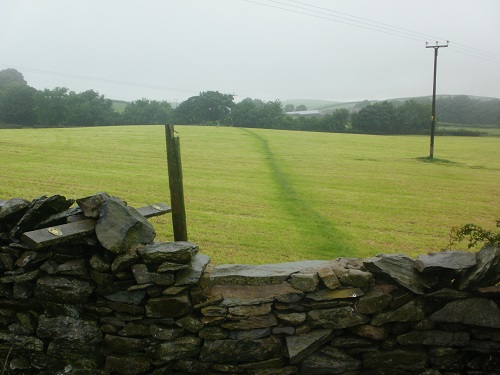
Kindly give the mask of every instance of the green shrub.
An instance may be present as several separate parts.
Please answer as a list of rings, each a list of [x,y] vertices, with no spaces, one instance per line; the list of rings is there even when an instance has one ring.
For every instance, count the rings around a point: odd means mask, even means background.
[[[451,229],[450,236],[450,242],[448,248],[455,244],[464,240],[464,239],[468,239],[468,247],[469,249],[479,244],[488,244],[496,246],[500,246],[500,232],[498,231],[495,233],[489,230],[486,230],[479,226],[474,224],[466,224],[461,227],[455,227]],[[500,229],[500,219],[496,219],[496,227]]]

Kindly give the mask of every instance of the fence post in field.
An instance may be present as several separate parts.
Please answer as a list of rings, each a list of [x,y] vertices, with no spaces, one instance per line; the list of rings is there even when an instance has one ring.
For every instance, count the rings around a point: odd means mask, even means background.
[[[179,137],[174,136],[174,125],[165,125],[167,156],[169,183],[172,212],[172,221],[174,237],[174,241],[188,241],[187,231],[183,184]]]

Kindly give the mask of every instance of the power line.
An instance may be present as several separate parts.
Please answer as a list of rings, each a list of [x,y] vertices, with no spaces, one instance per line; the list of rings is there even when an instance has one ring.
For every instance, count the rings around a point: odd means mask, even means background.
[[[418,35],[426,36],[428,39],[429,35],[420,33],[379,22],[371,20],[332,10],[327,8],[319,7],[300,2],[298,1],[288,0],[289,2],[301,4],[311,8],[315,8],[324,10],[327,12],[322,12],[301,7],[275,0],[266,0],[270,2],[278,3],[283,5],[305,10],[314,12],[320,14],[326,15],[358,23],[362,25],[367,25],[371,27],[376,27],[377,29],[390,31],[391,32],[396,32],[402,36],[405,35],[412,37],[416,37],[422,40],[426,39]],[[434,40],[437,37],[431,36]],[[353,26],[357,26],[356,24],[350,24]],[[342,16],[335,15],[340,13]]]
[[[24,71],[30,71],[43,74],[59,76],[84,80],[88,81],[92,81],[108,83],[120,85],[139,87],[147,88],[151,88],[161,90],[168,90],[185,92],[190,93],[198,93],[198,91],[187,89],[169,87],[157,85],[148,84],[115,80],[80,75],[50,71],[33,68],[0,63],[0,66],[12,67],[20,69]]]
[[[334,22],[345,24],[351,26],[370,30],[421,42],[429,40],[429,38],[433,40],[445,40],[446,38],[439,37],[403,28],[361,17],[356,16],[326,8],[308,4],[300,1],[292,0],[285,0],[286,2],[275,0],[262,0],[292,8],[301,9],[299,10],[291,9],[252,0],[241,0],[246,2],[277,9],[294,13],[301,14]],[[451,41],[456,47],[450,49],[456,52],[482,59],[489,62],[500,63],[500,55],[463,44]],[[297,6],[290,3],[299,4],[308,7]],[[337,17],[336,13],[342,15]]]
[[[489,57],[500,59],[500,55],[490,52],[479,49],[462,44],[454,42],[452,43],[456,44],[460,49],[460,45],[463,49],[467,49],[472,51],[476,51],[476,53],[484,54],[485,55],[489,55]]]
[[[326,11],[330,13],[340,14],[354,19],[358,19],[372,23],[378,25],[382,25],[388,27],[392,29],[399,30],[409,33],[413,34],[417,37],[419,35],[426,38],[426,41],[429,37],[433,40],[445,40],[445,38],[433,35],[423,33],[411,30],[380,22],[365,18],[359,17],[345,13],[322,7],[312,5],[302,2],[294,0],[285,0],[291,3],[295,3],[307,6],[307,7],[320,9]],[[500,55],[463,44],[452,41],[454,45],[461,47],[463,49],[475,51],[479,53],[485,55],[490,55],[485,57],[498,58],[500,59]],[[269,1],[275,2],[277,1],[271,0],[266,0]]]
[[[441,39],[439,38],[431,35],[413,31],[408,29],[398,27],[388,24],[372,20],[365,18],[359,17],[345,13],[326,8],[312,5],[298,1],[292,0],[287,0],[290,1],[288,2],[301,4],[309,7],[314,8],[325,10],[331,13],[341,14],[342,15],[347,16],[354,19],[358,19],[369,22],[375,24],[377,24],[389,27],[392,29],[396,29],[411,33],[411,34],[415,34],[420,35],[427,38],[431,37],[433,39]]]
[[[356,27],[374,31],[391,35],[405,38],[410,39],[421,42],[424,41],[422,38],[418,39],[408,36],[405,36],[397,33],[389,32],[378,29],[371,27],[364,26],[353,24],[348,22],[342,21],[319,15],[307,13],[303,12],[276,6],[262,3],[256,1],[248,0],[242,0],[242,1],[268,7],[282,10],[294,13],[306,15],[308,16],[344,24]],[[321,14],[321,12],[310,11]]]
[[[482,60],[495,63],[500,64],[500,58],[491,57],[487,55],[478,53],[472,54],[474,53],[469,51],[469,50],[458,47],[450,47],[450,51],[451,50],[458,53],[477,58],[482,59]]]

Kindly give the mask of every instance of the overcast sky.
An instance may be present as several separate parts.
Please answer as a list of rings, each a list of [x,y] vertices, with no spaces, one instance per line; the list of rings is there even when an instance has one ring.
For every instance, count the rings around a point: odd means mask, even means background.
[[[311,99],[350,101],[431,95],[434,49],[425,49],[425,42],[445,44],[448,39],[451,46],[439,49],[437,94],[465,94],[500,98],[500,0],[419,0],[412,1],[390,0],[251,0],[0,0],[0,69],[15,68],[22,73],[30,86],[40,89],[62,86],[77,92],[93,89],[111,99],[132,100],[143,98],[179,102],[202,91],[213,90],[234,94],[237,101],[249,97],[267,100]]]

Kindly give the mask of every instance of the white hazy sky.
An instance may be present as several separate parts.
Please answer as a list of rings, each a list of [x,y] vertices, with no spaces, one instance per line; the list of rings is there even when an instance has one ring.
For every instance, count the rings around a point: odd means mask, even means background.
[[[439,49],[437,94],[465,94],[500,98],[500,1],[496,0],[299,0],[277,0],[0,0],[0,69],[14,68],[20,71],[31,86],[40,89],[63,86],[77,92],[93,89],[111,99],[132,100],[143,98],[179,102],[202,91],[213,90],[235,94],[236,101],[249,97],[267,100],[306,99],[349,101],[432,95],[433,49],[425,49],[425,41],[444,43],[450,39],[450,47]]]

